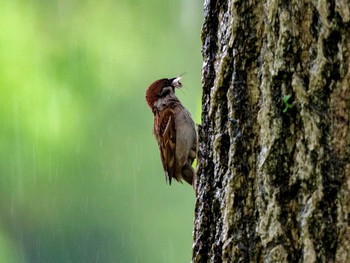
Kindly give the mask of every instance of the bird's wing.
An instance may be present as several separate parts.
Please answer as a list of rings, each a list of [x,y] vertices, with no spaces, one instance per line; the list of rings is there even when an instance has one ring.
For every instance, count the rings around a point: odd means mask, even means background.
[[[158,141],[159,146],[161,154],[161,159],[165,173],[166,179],[171,184],[172,179],[175,174],[175,157],[176,135],[176,130],[174,117],[174,113],[170,110],[165,110],[159,114],[159,124],[160,122],[159,131],[159,135],[160,139]]]

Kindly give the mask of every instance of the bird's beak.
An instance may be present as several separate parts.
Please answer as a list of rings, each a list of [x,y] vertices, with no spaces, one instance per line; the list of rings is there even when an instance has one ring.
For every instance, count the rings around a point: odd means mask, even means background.
[[[174,79],[173,80],[171,84],[171,86],[175,87],[176,88],[181,88],[182,86],[181,81],[180,83],[181,77],[177,77]]]

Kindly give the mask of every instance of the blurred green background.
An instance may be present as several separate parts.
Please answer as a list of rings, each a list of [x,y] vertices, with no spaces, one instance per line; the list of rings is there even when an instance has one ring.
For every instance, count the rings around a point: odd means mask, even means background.
[[[0,130],[0,263],[56,262],[191,262],[193,215],[195,197],[194,192],[189,185],[175,183],[171,186],[166,185],[156,142],[152,134],[153,117],[145,102],[145,90],[155,79],[174,76],[186,72],[183,79],[184,88],[177,91],[179,97],[192,114],[196,122],[200,122],[201,66],[200,28],[202,23],[202,2],[183,0],[164,1],[160,0],[45,1],[39,0],[0,0]]]

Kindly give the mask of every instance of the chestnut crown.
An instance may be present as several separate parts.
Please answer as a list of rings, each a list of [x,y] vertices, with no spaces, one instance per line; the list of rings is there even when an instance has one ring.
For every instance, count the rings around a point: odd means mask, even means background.
[[[160,98],[167,96],[172,90],[173,93],[175,88],[180,88],[182,85],[180,81],[181,77],[175,77],[177,78],[173,78],[169,79],[165,78],[157,80],[151,84],[148,88],[146,92],[146,100],[149,107],[152,108],[155,102]]]

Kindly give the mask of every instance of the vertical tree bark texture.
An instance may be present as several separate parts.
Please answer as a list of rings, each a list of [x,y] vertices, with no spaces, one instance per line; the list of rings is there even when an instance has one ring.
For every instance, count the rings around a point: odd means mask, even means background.
[[[261,1],[257,0],[242,1],[236,0],[204,0],[205,18],[202,32],[203,50],[203,106],[202,125],[199,129],[197,199],[195,217],[193,254],[193,262],[350,262],[350,122],[350,8],[350,0]]]

